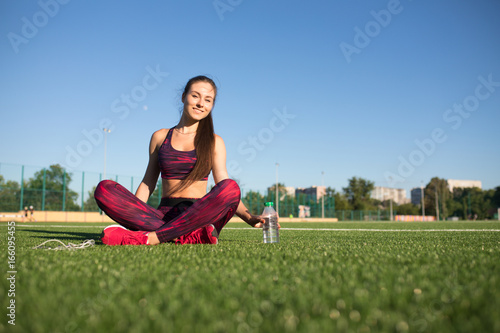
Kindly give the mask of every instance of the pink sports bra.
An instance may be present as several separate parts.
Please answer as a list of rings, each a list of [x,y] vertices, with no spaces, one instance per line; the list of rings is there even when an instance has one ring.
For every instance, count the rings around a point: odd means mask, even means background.
[[[174,128],[171,128],[168,133],[165,140],[159,150],[158,157],[159,165],[162,179],[177,179],[181,180],[186,178],[188,174],[192,171],[197,160],[196,150],[186,151],[179,151],[174,149],[171,144],[171,139]],[[208,174],[201,180],[208,181]]]

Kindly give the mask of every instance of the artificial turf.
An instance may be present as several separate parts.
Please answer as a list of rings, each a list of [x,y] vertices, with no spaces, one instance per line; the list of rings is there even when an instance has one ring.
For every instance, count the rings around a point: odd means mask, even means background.
[[[282,223],[280,244],[262,244],[262,232],[240,223],[230,223],[221,234],[218,245],[105,246],[100,243],[99,236],[102,226],[97,224],[17,223],[15,230],[15,297],[9,296],[9,273],[2,279],[0,292],[3,312],[0,331],[19,332],[324,332],[500,332],[500,222],[494,222],[415,222],[371,223],[352,222],[348,223]],[[94,238],[97,244],[90,248],[68,251],[36,250],[31,248],[51,238],[74,243]],[[6,223],[0,223],[1,261],[5,272],[12,270],[8,266],[8,229]],[[15,299],[15,326],[8,323],[8,306],[11,299]]]

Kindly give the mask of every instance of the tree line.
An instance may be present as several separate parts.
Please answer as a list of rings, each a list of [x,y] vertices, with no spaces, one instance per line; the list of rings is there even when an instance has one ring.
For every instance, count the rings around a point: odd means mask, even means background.
[[[494,189],[484,190],[477,188],[454,188],[452,193],[449,189],[447,180],[435,177],[424,187],[424,207],[426,216],[436,216],[439,212],[439,219],[444,220],[450,217],[457,217],[462,220],[473,219],[493,219],[500,205],[500,185]],[[353,177],[348,180],[347,186],[342,188],[340,192],[330,187],[326,187],[325,202],[334,202],[334,211],[368,211],[389,210],[391,205],[394,212],[401,215],[422,215],[422,204],[416,205],[412,203],[398,204],[389,200],[379,200],[371,198],[371,194],[374,189],[374,182],[360,177]],[[265,198],[275,202],[276,184],[272,184],[267,190],[266,196],[257,192],[249,191],[243,199],[246,202],[260,198],[262,202]],[[279,199],[284,202],[291,199],[286,193],[286,189],[284,183],[278,183]],[[318,204],[317,200],[311,197],[304,199],[299,196],[293,201],[297,204],[305,202],[313,206]]]
[[[54,164],[48,168],[44,168],[34,173],[33,177],[23,181],[23,186],[18,182],[10,180],[6,181],[2,175],[0,175],[0,211],[5,212],[16,212],[26,207],[33,206],[35,210],[62,211],[81,211],[82,207],[81,202],[79,205],[79,194],[69,187],[72,181],[72,174],[67,172],[63,167],[58,164]],[[83,210],[88,211],[98,211],[98,207],[93,198],[93,194],[94,186],[93,190],[88,192],[89,198],[83,203]]]
[[[424,204],[426,215],[436,215],[438,212],[441,219],[445,219],[449,217],[457,217],[460,219],[481,219],[479,220],[492,219],[500,206],[500,185],[494,189],[484,190],[477,188],[454,188],[452,193],[449,189],[447,180],[435,177],[425,186],[424,193]]]

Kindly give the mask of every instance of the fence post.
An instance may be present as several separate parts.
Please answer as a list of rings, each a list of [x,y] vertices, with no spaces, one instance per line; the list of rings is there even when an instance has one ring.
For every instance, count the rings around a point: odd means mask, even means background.
[[[248,201],[249,207],[249,212],[252,213],[252,199],[253,195],[251,194],[249,197],[249,203]]]
[[[42,195],[42,205],[41,210],[44,211],[45,211],[45,206],[46,188],[46,173],[47,169],[45,168],[44,167],[43,178]]]
[[[332,197],[333,203],[333,209],[332,207],[333,217],[335,218],[337,217],[335,213],[335,197]]]
[[[21,180],[21,184],[20,201],[20,209],[18,210],[22,211],[23,209],[24,185],[24,165],[22,165]]]
[[[82,182],[81,199],[81,210],[83,213],[84,209],[84,184],[85,174],[83,170],[82,173]]]
[[[66,172],[64,169],[63,176],[63,198],[62,207],[62,211],[65,211],[65,207],[66,193]]]

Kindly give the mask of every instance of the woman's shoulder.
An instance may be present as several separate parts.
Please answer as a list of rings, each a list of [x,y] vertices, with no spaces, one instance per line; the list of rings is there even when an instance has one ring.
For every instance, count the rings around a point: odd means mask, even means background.
[[[218,135],[214,133],[214,138],[215,138],[214,142],[215,150],[216,152],[221,149],[225,150],[225,145],[224,141],[221,136]]]
[[[224,139],[223,141],[222,137],[217,134],[214,133],[215,142],[216,146],[218,144],[224,144]]]
[[[157,134],[161,135],[166,134],[168,133],[170,129],[166,128],[161,128],[163,129],[160,129],[154,132],[153,135],[159,135]]]
[[[151,143],[155,145],[160,145],[164,142],[167,135],[169,131],[169,129],[168,129],[163,128],[158,130],[153,133],[151,139]]]
[[[162,139],[164,140],[169,131],[169,129],[163,128],[158,130],[153,133],[152,138],[158,139]]]

